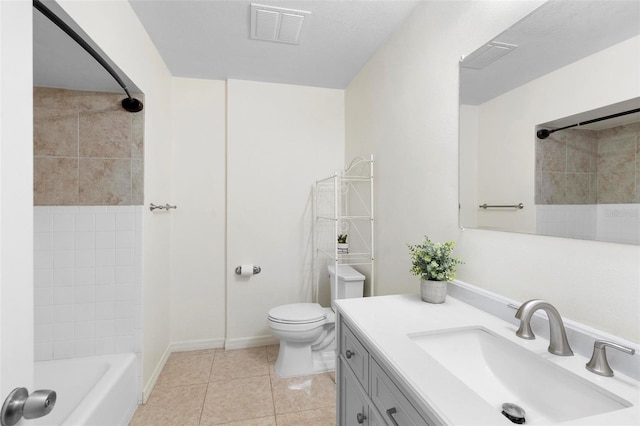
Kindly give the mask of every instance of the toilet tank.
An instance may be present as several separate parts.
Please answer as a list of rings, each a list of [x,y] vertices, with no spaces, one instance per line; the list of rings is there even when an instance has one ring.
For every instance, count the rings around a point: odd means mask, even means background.
[[[328,265],[328,268],[330,276],[331,300],[351,298],[358,298],[363,297],[364,284],[365,276],[348,265],[337,265],[337,273],[336,270],[336,265]],[[336,278],[337,280],[337,294],[335,294],[336,288]]]

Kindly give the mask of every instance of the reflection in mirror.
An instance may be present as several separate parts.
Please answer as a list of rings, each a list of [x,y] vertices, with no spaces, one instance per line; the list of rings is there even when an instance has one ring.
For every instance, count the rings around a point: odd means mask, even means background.
[[[536,138],[536,131],[540,129],[552,130],[640,107],[640,1],[549,1],[477,50],[462,59],[460,67],[460,226],[635,244],[640,244],[640,139],[638,114],[629,114],[623,117],[555,132],[545,139]],[[587,137],[588,142],[578,139],[577,134]],[[524,209],[513,208],[522,202]],[[499,207],[480,208],[484,204]]]

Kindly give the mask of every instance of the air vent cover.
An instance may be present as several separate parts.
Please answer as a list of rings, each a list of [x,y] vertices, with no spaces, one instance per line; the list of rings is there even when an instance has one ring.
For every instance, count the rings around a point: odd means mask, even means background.
[[[300,44],[303,31],[303,26],[305,19],[312,12],[281,8],[256,4],[251,4],[250,8],[251,14],[251,30],[250,38],[260,40],[291,44]]]
[[[510,44],[493,41],[478,49],[462,60],[461,66],[465,68],[481,69],[492,63],[513,50],[519,46]]]

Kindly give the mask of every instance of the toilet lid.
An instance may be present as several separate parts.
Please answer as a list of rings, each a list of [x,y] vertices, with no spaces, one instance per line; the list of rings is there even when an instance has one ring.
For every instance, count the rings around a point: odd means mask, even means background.
[[[318,321],[323,319],[326,317],[326,313],[318,303],[295,303],[275,307],[270,310],[268,314],[271,319],[281,322],[294,323],[305,323]]]

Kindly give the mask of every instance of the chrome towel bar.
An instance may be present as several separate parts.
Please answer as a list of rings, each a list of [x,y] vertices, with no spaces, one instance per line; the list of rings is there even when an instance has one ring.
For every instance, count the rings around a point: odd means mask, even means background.
[[[521,203],[520,203],[516,205],[489,205],[485,203],[486,204],[479,205],[479,208],[485,209],[490,208],[508,208],[523,209],[525,204]]]
[[[176,209],[177,207],[176,205],[172,206],[168,204],[163,205],[165,206],[160,205],[156,205],[152,203],[151,202],[149,209],[150,207],[150,211],[154,211],[156,209],[163,209],[168,211],[170,209]]]

